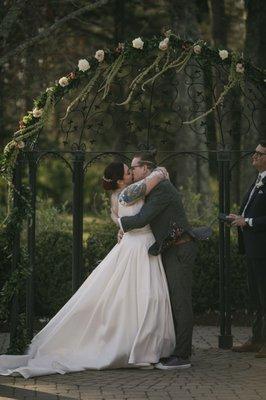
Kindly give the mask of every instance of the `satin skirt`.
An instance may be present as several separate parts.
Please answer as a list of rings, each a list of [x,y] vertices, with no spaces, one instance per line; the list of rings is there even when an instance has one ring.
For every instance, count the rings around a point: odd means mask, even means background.
[[[61,374],[88,369],[127,368],[144,364],[157,363],[160,358],[169,356],[175,347],[175,335],[167,284],[162,262],[160,256],[148,256],[148,247],[155,241],[149,226],[141,229],[126,233],[120,243],[116,245],[84,282],[74,295],[70,299],[38,334],[33,339],[25,355],[18,356],[6,355],[0,356],[0,375],[20,374],[25,378],[56,373]]]

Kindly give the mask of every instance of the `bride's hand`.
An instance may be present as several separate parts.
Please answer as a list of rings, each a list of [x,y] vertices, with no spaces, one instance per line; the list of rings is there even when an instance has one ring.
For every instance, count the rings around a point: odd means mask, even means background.
[[[164,167],[157,167],[158,172],[159,171],[164,175],[165,179],[168,179],[169,181],[169,175],[167,169]]]
[[[121,229],[118,231],[117,238],[118,243],[120,243],[122,239],[124,234],[122,230]]]

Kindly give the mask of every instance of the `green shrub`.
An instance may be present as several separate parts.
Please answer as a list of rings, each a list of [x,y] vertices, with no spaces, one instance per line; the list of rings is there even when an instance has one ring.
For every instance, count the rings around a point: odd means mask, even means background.
[[[72,261],[72,235],[70,232],[58,231],[44,231],[39,234],[36,239],[36,257],[35,280],[35,315],[40,316],[51,317],[63,306],[70,297],[72,293],[71,289]]]
[[[91,273],[94,268],[100,263],[114,246],[117,242],[117,236],[118,228],[111,220],[107,220],[105,223],[97,224],[98,223],[91,224],[89,236],[85,244],[84,253],[85,271],[86,269],[87,274]]]
[[[214,311],[219,310],[219,241],[218,233],[214,233],[212,237],[207,241],[199,242],[199,249],[193,273],[193,301],[195,313],[202,313],[208,311]],[[248,302],[246,270],[244,259],[244,257],[238,254],[237,244],[235,236],[232,236],[231,241],[231,261],[230,265],[231,275],[231,301],[232,311],[237,310],[246,310]]]
[[[1,289],[4,283],[7,279],[10,274],[11,270],[11,257],[8,250],[7,245],[8,247],[7,241],[4,235],[2,230],[0,230],[0,279],[0,287]]]

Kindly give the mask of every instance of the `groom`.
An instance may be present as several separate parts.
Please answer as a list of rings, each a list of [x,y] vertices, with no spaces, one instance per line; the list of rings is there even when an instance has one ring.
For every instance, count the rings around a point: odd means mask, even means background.
[[[192,344],[193,316],[191,292],[192,280],[192,271],[196,253],[196,244],[188,234],[181,237],[180,245],[174,245],[164,250],[162,249],[165,238],[168,236],[171,223],[176,223],[179,227],[189,230],[189,226],[179,192],[178,192],[168,179],[158,184],[150,193],[146,198],[145,204],[137,215],[123,217],[119,220],[122,231],[126,232],[134,229],[141,228],[149,224],[155,237],[156,242],[149,248],[149,254],[153,255],[157,255],[162,252],[162,260],[168,283],[169,293],[171,302],[176,338],[176,345],[172,355],[167,358],[161,359],[155,368],[167,370],[186,368],[192,366],[190,361]],[[134,157],[131,164],[131,168],[135,182],[139,181],[149,175],[156,166],[156,162],[154,156],[149,153],[137,153]],[[139,190],[145,192],[145,188],[140,187]]]

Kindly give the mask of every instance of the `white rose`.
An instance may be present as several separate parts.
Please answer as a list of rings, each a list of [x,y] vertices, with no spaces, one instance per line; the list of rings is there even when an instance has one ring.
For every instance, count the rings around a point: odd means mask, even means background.
[[[89,68],[90,70],[90,65],[88,61],[85,59],[80,59],[78,63],[78,66],[79,70],[84,72],[88,70]]]
[[[237,63],[236,66],[236,72],[239,73],[243,74],[245,69],[243,64],[241,63]]]
[[[143,49],[143,47],[144,43],[140,37],[137,38],[132,41],[132,46],[137,49]]]
[[[60,78],[58,83],[59,83],[60,86],[64,87],[68,85],[69,83],[68,79],[66,78],[68,77],[63,77],[61,78]]]
[[[95,58],[99,61],[97,62],[102,62],[104,60],[105,54],[103,50],[97,50],[95,54]]]
[[[40,118],[43,113],[43,109],[38,109],[37,107],[33,109],[32,113],[35,118]]]
[[[229,55],[229,52],[226,50],[219,50],[219,55],[222,60],[227,59]]]
[[[163,51],[167,50],[169,42],[169,38],[168,37],[166,38],[159,43],[159,49]]]
[[[24,148],[25,147],[25,143],[22,141],[20,141],[16,143],[16,147],[20,149]]]
[[[200,54],[202,49],[203,48],[199,45],[195,45],[193,49],[195,54]]]

